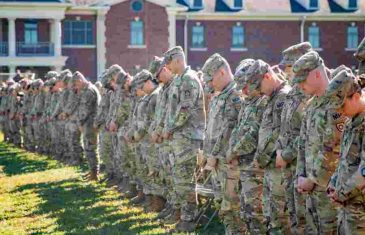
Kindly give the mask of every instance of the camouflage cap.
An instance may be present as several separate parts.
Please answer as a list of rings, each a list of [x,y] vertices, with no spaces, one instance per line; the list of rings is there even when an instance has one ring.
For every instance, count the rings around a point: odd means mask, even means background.
[[[135,75],[131,85],[134,89],[139,88],[137,87],[142,86],[142,84],[148,80],[154,80],[153,76],[152,75],[148,70],[144,69]]]
[[[45,79],[49,79],[53,77],[55,77],[55,79],[58,75],[59,74],[55,71],[49,71],[49,73],[48,71],[44,77]]]
[[[44,84],[43,80],[39,79],[35,79],[37,80],[33,81],[31,85],[33,89],[40,89]]]
[[[106,72],[105,76],[111,76],[117,73],[118,73],[123,70],[122,67],[117,64],[115,64],[111,66],[107,69],[107,74]]]
[[[53,77],[49,78],[45,83],[44,86],[46,86],[51,87],[55,85],[57,80],[56,79],[55,77]]]
[[[358,74],[365,74],[365,38],[363,38],[363,39],[360,43],[357,49],[357,50],[354,55],[359,62],[358,70]]]
[[[74,81],[78,79],[84,80],[85,78],[81,72],[77,71],[73,74],[72,79],[72,81]]]
[[[310,51],[302,56],[294,63],[293,67],[293,71],[295,75],[292,81],[294,83],[300,83],[306,80],[307,77],[309,73],[324,63],[322,59],[316,51]]]
[[[359,80],[351,71],[345,69],[345,70],[340,71],[331,81],[327,89],[325,94],[329,101],[327,105],[330,108],[341,108],[344,103],[346,97],[349,97],[355,93],[361,90],[361,86],[360,85]]]
[[[122,72],[119,73],[117,77],[116,83],[119,85],[123,86],[129,76],[123,69]]]
[[[68,69],[61,71],[58,77],[57,76],[57,80],[62,81],[66,83],[68,83],[72,78],[72,72]]]
[[[214,75],[218,70],[220,68],[224,65],[228,65],[228,63],[225,58],[220,55],[219,53],[215,53],[207,59],[202,69],[203,75],[203,80],[204,82],[208,82],[212,80]]]
[[[202,78],[204,82],[208,82],[212,80],[215,73],[224,65],[229,66],[229,64],[225,58],[219,54],[217,53],[215,53],[207,59],[202,69],[202,74],[203,72]]]
[[[263,79],[265,74],[269,72],[270,68],[270,65],[265,62],[264,61],[259,59],[260,60],[256,60],[249,68],[246,73],[246,84],[248,85],[248,89],[249,91],[253,91],[259,89],[261,82]]]
[[[248,70],[255,62],[255,61],[256,60],[248,58],[250,59],[245,59],[241,61],[239,65],[237,67],[234,76],[234,80],[236,81],[238,89],[242,90],[241,89],[246,85],[246,74]]]
[[[164,59],[163,57],[159,57],[155,56],[151,62],[150,61],[149,69],[148,69],[153,76],[157,78],[157,76],[160,72],[164,65],[163,63]]]
[[[341,65],[336,68],[332,70],[331,71],[331,80],[338,75],[341,71],[346,70],[350,71],[351,73],[351,69],[346,66],[342,64],[343,65]]]
[[[168,63],[177,56],[182,55],[184,55],[184,52],[182,47],[181,46],[177,46],[172,48],[171,48],[163,54],[164,59],[163,64],[167,64]]]
[[[286,49],[282,52],[283,57],[279,65],[286,66],[293,66],[294,63],[303,55],[312,50],[312,47],[310,43],[308,42],[304,42],[302,43],[296,44]]]

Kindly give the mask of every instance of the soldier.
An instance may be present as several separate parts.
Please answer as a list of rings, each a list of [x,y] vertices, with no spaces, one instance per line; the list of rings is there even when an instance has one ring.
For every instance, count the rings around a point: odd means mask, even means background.
[[[314,96],[307,102],[307,107],[303,119],[300,132],[299,145],[299,152],[297,162],[297,191],[305,195],[306,203],[306,225],[307,233],[321,234],[326,233],[334,233],[336,230],[336,208],[328,199],[326,193],[326,188],[331,176],[336,168],[338,161],[338,156],[339,142],[343,131],[344,117],[333,109],[328,109],[326,107],[329,97],[326,96],[326,89],[329,83],[329,79],[323,61],[316,51],[310,51],[298,59],[293,66],[293,71],[295,75],[293,82],[298,84],[305,94]]]
[[[10,100],[9,109],[9,116],[10,132],[9,136],[10,140],[10,144],[11,143],[18,147],[21,147],[22,139],[21,141],[20,124],[20,116],[19,116],[22,103],[21,102],[21,98],[18,93],[20,91],[21,87],[19,83],[15,83],[9,87],[9,93],[10,97],[9,102]]]
[[[104,165],[107,179],[111,180],[113,177],[114,170],[112,162],[111,141],[111,136],[106,128],[106,120],[110,105],[110,99],[112,92],[110,88],[109,82],[110,78],[106,77],[108,70],[101,76],[101,82],[102,86],[99,90],[101,96],[101,100],[99,105],[97,109],[97,113],[94,122],[94,128],[99,130],[99,155]]]
[[[51,141],[50,126],[48,120],[47,122],[48,116],[48,107],[50,106],[52,94],[50,90],[51,90],[51,88],[49,84],[49,80],[45,80],[42,90],[44,94],[44,104],[41,115],[40,121],[40,125],[43,125],[42,141],[43,145],[43,150],[44,154],[50,154],[51,145]]]
[[[215,92],[220,92],[214,97],[210,103],[208,118],[203,150],[205,155],[208,159],[208,169],[216,169],[219,176],[219,181],[223,183],[221,187],[223,198],[220,209],[220,213],[226,228],[226,234],[239,234],[244,232],[244,227],[241,222],[239,214],[240,203],[238,190],[239,188],[239,172],[237,158],[226,163],[226,153],[230,136],[233,129],[236,124],[242,101],[239,93],[236,89],[236,84],[233,79],[233,75],[230,67],[227,61],[219,54],[213,54],[205,63],[202,70],[204,74],[204,82],[209,86],[213,88]]]
[[[327,90],[327,94],[330,98],[328,108],[332,109],[336,109],[351,119],[345,126],[340,152],[340,161],[329,185],[328,192],[331,199],[335,204],[339,205],[338,213],[337,234],[365,234],[365,214],[363,208],[365,200],[361,190],[365,185],[365,171],[363,159],[360,157],[363,153],[365,144],[363,137],[365,133],[365,108],[364,99],[365,95],[363,89],[365,85],[365,76],[355,77],[349,69],[343,69],[330,83]]]
[[[247,96],[239,114],[237,123],[232,132],[229,142],[229,146],[226,157],[227,161],[232,161],[233,159],[237,159],[239,163],[241,187],[241,215],[246,223],[248,232],[254,234],[261,234],[265,233],[266,229],[264,225],[264,220],[261,207],[262,185],[263,171],[253,166],[254,153],[255,153],[258,142],[258,133],[262,116],[267,104],[267,97],[263,96],[258,92],[247,85],[246,74],[249,68],[256,62],[250,58],[245,60],[241,61],[235,72],[235,80],[242,91]]]
[[[194,231],[195,227],[194,219],[196,208],[194,184],[192,178],[195,168],[197,151],[201,148],[202,142],[204,138],[205,122],[204,93],[200,82],[195,71],[191,70],[186,64],[185,56],[181,47],[174,47],[164,53],[164,62],[170,71],[178,75],[173,84],[169,99],[167,119],[163,135],[164,139],[171,139],[171,145],[173,149],[172,166],[172,174],[174,185],[174,190],[177,195],[177,204],[181,206],[180,212],[181,212],[180,220],[176,226],[176,231]]]
[[[85,156],[88,161],[90,173],[89,178],[91,180],[98,180],[99,174],[99,156],[96,154],[98,141],[97,134],[96,130],[93,127],[94,120],[96,113],[96,109],[100,102],[100,95],[96,87],[84,77],[81,73],[77,71],[73,75],[73,83],[75,88],[80,96],[80,101],[77,112],[77,116],[78,124],[82,131],[82,135],[84,151]]]
[[[160,212],[157,217],[159,219],[163,219],[171,213],[173,208],[172,204],[176,201],[173,191],[171,175],[171,164],[169,160],[169,155],[172,154],[172,150],[168,140],[164,141],[162,137],[162,132],[165,125],[166,112],[166,108],[171,87],[174,77],[170,70],[169,71],[163,63],[163,58],[155,57],[150,66],[150,71],[157,80],[163,85],[160,93],[158,94],[153,121],[149,129],[149,133],[151,137],[151,142],[156,144],[158,155],[160,161],[161,169],[159,173],[159,177],[165,182],[165,187],[164,192],[167,193],[163,196],[168,200],[165,205],[165,209]]]
[[[246,74],[247,83],[250,89],[254,89],[264,95],[268,96],[268,102],[261,121],[258,138],[258,143],[254,159],[258,164],[260,168],[264,169],[263,194],[263,206],[268,225],[267,232],[270,234],[280,233],[284,229],[285,223],[285,218],[284,214],[285,206],[284,190],[281,184],[281,171],[274,168],[275,157],[273,159],[274,145],[279,133],[281,116],[281,112],[287,95],[291,88],[272,70],[268,64],[261,60],[257,60],[248,70]]]
[[[34,103],[32,108],[30,114],[32,117],[32,124],[34,132],[34,138],[35,142],[36,150],[39,153],[44,153],[44,148],[43,150],[44,143],[42,142],[43,138],[42,139],[43,130],[43,126],[40,120],[42,112],[44,108],[45,93],[43,91],[42,93],[43,81],[40,79],[36,79],[32,84],[32,89],[35,96]]]
[[[303,207],[304,203],[304,199],[297,194],[294,185],[294,181],[296,168],[297,150],[297,141],[296,139],[299,135],[301,123],[303,117],[306,100],[306,96],[300,89],[298,86],[294,86],[292,90],[288,94],[288,99],[284,104],[281,116],[280,132],[278,140],[275,147],[276,155],[276,168],[282,169],[285,191],[286,200],[290,219],[290,229],[292,234],[303,234],[304,232],[305,208]],[[298,44],[294,45],[288,48],[283,51],[283,58],[279,65],[284,66],[284,71],[290,84],[294,75],[292,69],[293,64],[299,57],[313,49],[308,42]],[[295,197],[298,202],[295,205]]]

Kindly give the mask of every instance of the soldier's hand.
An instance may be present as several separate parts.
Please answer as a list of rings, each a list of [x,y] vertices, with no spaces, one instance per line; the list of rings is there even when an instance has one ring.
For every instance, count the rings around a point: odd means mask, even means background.
[[[313,181],[306,177],[300,176],[299,175],[298,182],[298,189],[300,189],[304,192],[311,192],[313,189],[315,185],[315,183]]]
[[[355,174],[354,180],[356,183],[357,188],[361,190],[364,190],[365,188],[365,177],[363,177],[359,169]]]
[[[118,128],[115,122],[113,120],[111,123],[110,121],[109,127],[109,131],[112,132],[116,132]]]
[[[282,158],[281,153],[282,151],[281,150],[277,150],[276,153],[276,163],[275,161],[276,168],[278,168],[285,169],[287,165],[287,162]]]
[[[163,133],[163,138],[167,140],[173,139],[172,138],[172,133],[168,132],[164,132],[166,133]]]
[[[159,137],[157,134],[158,133],[152,132],[151,137],[151,142],[153,143],[157,143],[157,141]]]

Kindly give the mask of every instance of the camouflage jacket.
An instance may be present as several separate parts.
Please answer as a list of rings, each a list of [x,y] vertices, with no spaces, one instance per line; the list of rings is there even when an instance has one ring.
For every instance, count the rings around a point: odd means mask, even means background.
[[[287,96],[291,89],[291,87],[284,82],[268,99],[268,103],[266,108],[263,114],[262,120],[260,124],[257,149],[255,154],[255,158],[261,168],[271,167],[268,164],[272,163],[275,156],[274,152],[275,150],[275,143],[279,136],[281,121],[281,116],[282,110],[287,99]]]
[[[341,143],[340,154],[340,161],[337,167],[335,174],[333,175],[331,184],[335,186],[335,191],[337,192],[338,196],[341,201],[346,201],[352,203],[364,203],[365,199],[361,191],[357,188],[357,184],[355,176],[357,172],[362,169],[365,165],[364,150],[365,152],[365,112],[363,112],[346,123],[346,124]]]
[[[287,99],[285,103],[282,111],[281,118],[280,132],[279,137],[276,143],[275,150],[282,150],[281,156],[286,162],[290,163],[296,160],[298,152],[297,149],[298,139],[300,132],[301,124],[304,113],[306,97],[304,93],[296,86],[288,93]]]
[[[302,122],[298,144],[297,175],[307,177],[317,184],[323,187],[326,187],[337,166],[339,154],[339,145],[346,119],[343,115],[331,109],[327,109],[326,105],[328,98],[324,96],[320,97],[315,96],[309,100]]]
[[[88,83],[80,92],[80,102],[76,112],[76,115],[78,122],[80,126],[84,126],[85,124],[92,125],[93,125],[94,119],[96,115],[97,107],[100,102],[100,96],[99,92],[95,86],[89,82]]]
[[[204,103],[204,94],[203,89],[195,71],[191,70],[188,66],[183,73],[174,80],[169,97],[169,111],[166,117],[165,129],[167,133],[171,133],[176,137],[181,137],[198,140],[203,140],[206,121]]]
[[[52,92],[49,108],[48,106],[47,117],[50,118],[51,118],[53,113],[54,113],[55,110],[59,101],[58,101],[60,96],[60,92],[54,92],[53,94]]]
[[[35,98],[31,113],[31,115],[40,116],[41,116],[45,106],[45,98],[46,94],[45,93],[41,91],[38,95],[35,96]]]
[[[63,110],[70,120],[77,121],[77,110],[80,104],[81,95],[76,92],[77,91],[71,90],[67,100],[67,104],[65,106]]]
[[[71,92],[71,90],[69,89],[65,89],[60,92],[60,94],[59,99],[55,108],[51,116],[52,119],[56,119],[60,113],[64,112],[64,110],[68,101],[68,98]]]
[[[230,138],[232,131],[235,126],[237,122],[237,118],[240,111],[242,100],[240,96],[240,93],[236,91],[236,83],[232,81],[220,94],[214,97],[209,106],[209,110],[208,119],[203,148],[204,154],[208,157],[212,157],[221,159],[225,158],[228,147],[228,142]]]
[[[239,156],[239,161],[241,166],[248,166],[253,160],[255,151],[257,147],[258,141],[258,135],[263,113],[266,108],[268,100],[267,96],[253,96],[245,99],[243,107],[243,111],[242,109],[237,123],[233,130],[229,141],[228,156]]]
[[[110,105],[110,102],[111,96],[113,92],[110,90],[106,90],[104,94],[101,96],[101,100],[99,105],[97,108],[97,112],[96,116],[94,120],[94,125],[98,127],[103,126],[105,126],[108,113]]]

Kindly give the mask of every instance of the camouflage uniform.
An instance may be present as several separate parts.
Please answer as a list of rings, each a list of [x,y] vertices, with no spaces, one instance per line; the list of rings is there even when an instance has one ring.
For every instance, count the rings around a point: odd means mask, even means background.
[[[342,134],[345,118],[333,109],[329,109],[326,107],[329,97],[325,95],[319,97],[317,96],[312,97],[307,103],[307,107],[302,121],[299,139],[299,152],[297,162],[297,177],[306,177],[316,184],[313,189],[306,197],[306,225],[307,233],[321,234],[324,233],[333,233],[336,229],[336,208],[327,197],[326,188],[330,178],[336,168],[338,161],[339,142]],[[319,66],[323,66],[323,62],[317,52],[312,51],[307,53],[298,59],[294,65],[293,70],[296,75],[293,81],[295,83],[299,83],[303,81],[307,78],[309,72],[315,69]]]
[[[356,174],[365,166],[364,161],[361,157],[365,148],[364,138],[363,137],[365,133],[365,112],[361,112],[346,123],[340,150],[340,161],[330,183],[331,187],[337,195],[337,199],[343,206],[338,209],[338,215],[337,234],[365,234],[365,211],[364,213],[365,197],[357,187]],[[346,98],[357,92],[361,92],[361,82],[352,73],[349,69],[346,71],[342,71],[332,80],[327,90],[329,94],[332,98],[329,103],[328,108],[334,109],[341,108]]]
[[[51,90],[50,92],[51,85],[49,81],[48,79],[43,85],[48,87],[48,91],[45,94],[45,96],[44,107],[42,111],[41,124],[44,125],[44,134],[43,132],[44,143],[43,141],[45,152],[46,154],[50,154],[52,146],[50,129],[51,127],[50,123],[48,120],[49,113],[48,113],[51,102],[52,94]]]
[[[34,103],[30,114],[32,117],[32,124],[34,132],[34,136],[35,144],[37,148],[37,152],[43,153],[45,152],[44,147],[44,145],[42,135],[44,131],[44,126],[41,122],[41,118],[42,112],[44,108],[45,95],[41,90],[41,89],[43,85],[43,81],[40,79],[38,79],[32,83],[32,86],[34,90],[39,90],[37,95],[35,95]]]
[[[29,151],[34,151],[35,149],[34,134],[32,126],[32,122],[30,112],[33,105],[33,95],[31,89],[29,88],[25,94],[23,104],[21,111],[23,115],[24,135],[24,142],[25,148]]]
[[[164,134],[172,136],[171,145],[173,149],[172,164],[172,174],[174,185],[174,190],[176,194],[177,205],[181,204],[181,221],[191,223],[194,219],[194,215],[196,207],[195,202],[194,183],[193,174],[195,169],[197,152],[201,147],[204,136],[205,123],[204,94],[201,84],[195,72],[187,66],[184,72],[175,79],[172,85],[169,99],[167,119],[164,129]],[[178,54],[182,55],[183,51],[181,47],[175,47],[164,54],[165,60],[170,61],[172,57]]]
[[[263,225],[264,218],[263,218],[261,206],[263,170],[251,167],[257,145],[259,126],[262,118],[262,114],[267,104],[267,97],[263,96],[260,96],[249,93],[248,96],[242,104],[237,123],[232,132],[229,142],[229,147],[227,153],[227,161],[236,158],[239,162],[238,166],[240,170],[241,196],[241,216],[246,223],[247,229],[250,235],[256,233],[260,234],[265,233],[266,229]],[[235,74],[235,80],[240,90],[245,87],[247,87],[246,81],[246,72],[255,61],[251,59],[243,60],[237,68]]]
[[[82,136],[84,152],[86,159],[88,160],[89,168],[92,174],[99,174],[99,156],[97,155],[97,151],[98,139],[97,132],[94,128],[93,125],[97,107],[100,102],[100,96],[99,92],[95,86],[91,82],[86,81],[86,83],[79,93],[80,97],[80,100],[76,115],[78,122],[79,127],[81,127],[82,131]],[[80,72],[75,72],[73,79],[85,79]]]
[[[227,151],[229,138],[233,129],[236,124],[242,101],[239,93],[236,89],[236,83],[232,80],[219,94],[214,97],[210,103],[207,125],[204,142],[203,149],[205,157],[212,159],[216,159],[217,163],[217,172],[219,181],[222,182],[221,191],[222,197],[222,201],[220,210],[220,214],[228,231],[239,234],[243,229],[239,214],[240,203],[239,192],[239,168],[235,165],[227,164],[225,157]],[[203,67],[204,79],[205,83],[209,82],[213,79],[213,75],[224,65],[229,66],[227,61],[223,57],[218,54],[214,54],[206,61]]]
[[[11,143],[17,146],[21,146],[22,140],[21,142],[20,124],[19,113],[21,106],[21,101],[19,95],[18,97],[18,92],[20,89],[20,85],[16,83],[15,84],[11,86],[9,90],[10,94],[10,103],[9,105],[10,109],[9,113],[10,131],[9,137],[10,139],[10,143]]]
[[[285,191],[286,201],[290,219],[290,229],[292,234],[302,234],[304,231],[305,215],[304,200],[302,195],[298,194],[294,187],[297,155],[297,137],[299,136],[302,118],[303,118],[306,99],[305,95],[298,86],[294,86],[292,90],[288,94],[287,101],[285,102],[281,116],[280,133],[275,148],[276,152],[280,149],[282,157],[287,164],[286,168],[282,168],[283,180]],[[298,58],[304,54],[310,51],[312,48],[308,41],[303,43],[297,44],[290,47],[283,51],[283,58],[280,64],[284,66],[292,66]],[[296,199],[299,203],[294,203]]]
[[[267,219],[268,231],[269,234],[280,234],[285,229],[287,225],[285,213],[285,201],[284,188],[282,183],[281,170],[276,168],[275,167],[275,162],[274,151],[275,143],[279,135],[280,128],[281,114],[287,95],[291,88],[283,81],[280,86],[277,87],[268,98],[268,102],[261,121],[259,131],[257,148],[254,159],[257,161],[259,166],[264,169],[263,192],[263,203],[264,213]],[[249,69],[247,72],[247,80],[251,90],[251,86],[259,89],[263,76],[270,71],[269,65],[261,60],[257,60]]]

